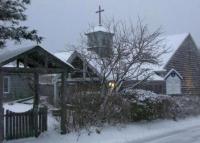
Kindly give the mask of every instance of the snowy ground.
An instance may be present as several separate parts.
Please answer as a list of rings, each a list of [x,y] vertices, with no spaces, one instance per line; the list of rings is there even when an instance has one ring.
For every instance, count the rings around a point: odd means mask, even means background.
[[[92,129],[93,132],[88,136],[88,131],[82,130],[79,134],[74,132],[66,135],[60,135],[58,130],[59,124],[50,114],[48,117],[48,126],[49,124],[48,132],[41,134],[38,138],[34,138],[22,139],[10,141],[4,141],[4,143],[62,143],[118,143],[174,143],[180,142],[183,143],[195,143],[200,142],[200,116],[195,117],[177,121],[165,120],[160,120],[149,122],[145,122],[135,123],[127,125],[107,126],[102,129],[100,134],[96,133],[94,129],[98,129],[94,127]],[[4,104],[4,107],[11,110],[17,111],[17,112],[29,110],[32,106],[23,104],[16,103],[13,105]]]
[[[176,131],[173,131],[169,133],[163,134],[165,135],[154,136],[150,138],[145,138],[141,140],[129,142],[130,143],[180,143],[178,142],[183,143],[199,143],[200,141],[200,126],[194,126],[189,128]]]
[[[5,141],[5,143],[62,143],[67,143],[65,142],[74,143],[130,143],[169,143],[167,142],[175,143],[179,141],[183,143],[197,143],[199,138],[200,132],[200,117],[196,117],[190,118],[183,120],[177,122],[168,120],[159,120],[151,122],[144,122],[136,123],[128,125],[119,125],[115,127],[108,126],[103,129],[100,134],[94,132],[88,135],[88,131],[81,130],[81,134],[76,133],[72,133],[65,135],[60,135],[58,129],[59,124],[54,118],[49,115],[48,121],[49,123],[49,127],[48,132],[44,133],[37,138],[32,138],[24,139],[9,141]],[[95,131],[94,127],[93,131]]]

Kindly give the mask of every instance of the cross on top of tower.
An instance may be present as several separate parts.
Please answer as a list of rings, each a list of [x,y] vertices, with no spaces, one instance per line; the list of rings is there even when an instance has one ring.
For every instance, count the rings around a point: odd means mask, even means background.
[[[101,6],[99,4],[99,10],[95,12],[99,14],[99,26],[102,26],[102,22],[101,19],[102,21],[101,17],[101,13],[104,12],[104,9],[101,9]]]

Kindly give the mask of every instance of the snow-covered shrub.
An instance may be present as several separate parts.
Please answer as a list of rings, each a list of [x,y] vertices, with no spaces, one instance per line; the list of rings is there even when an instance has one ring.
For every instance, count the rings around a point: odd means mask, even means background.
[[[120,92],[119,94],[102,96],[96,93],[84,93],[74,94],[68,98],[68,106],[70,103],[70,116],[66,116],[70,119],[67,119],[68,123],[67,127],[73,130],[77,130],[81,128],[85,128],[93,126],[100,126],[106,123],[112,124],[115,123],[123,123],[144,120],[151,120],[161,118],[174,118],[177,112],[177,105],[171,96],[163,95],[156,94],[152,92],[143,90],[135,90],[127,89]]]
[[[154,93],[150,91],[141,90],[127,89],[126,89],[121,92],[121,93],[124,98],[127,98],[131,105],[131,117],[132,121],[145,120],[151,120],[161,118],[173,118],[175,117],[176,109],[177,106],[172,97],[166,95],[162,95]]]
[[[191,96],[174,96],[173,99],[176,103],[178,107],[176,108],[179,110],[176,110],[176,116],[179,118],[183,118],[188,116],[192,116],[199,115],[200,113],[200,97],[198,96],[193,96],[189,95]]]
[[[72,123],[67,127],[71,126],[72,129],[78,129],[93,126],[100,126],[105,123],[111,123],[109,124],[118,123],[122,123],[130,121],[130,116],[131,110],[130,112],[131,107],[127,99],[119,95],[112,96],[106,95],[108,96],[102,96],[99,94],[78,94],[74,96],[71,96],[71,99],[67,101],[69,101],[73,111]],[[106,103],[104,106],[105,97],[106,99]]]
[[[168,119],[170,118],[175,119],[178,117],[185,117],[189,115],[195,115],[200,114],[200,97],[186,96],[170,96],[158,94],[154,93],[150,91],[130,89],[125,89],[117,94],[101,96],[100,94],[96,93],[86,93],[88,92],[75,93],[68,97],[67,103],[68,107],[66,108],[71,111],[67,113],[67,126],[69,130],[78,130],[82,128],[88,129],[92,126],[101,126],[105,123],[113,124],[114,123],[124,123],[145,120],[164,119]]]
[[[73,129],[78,130],[81,128],[94,125],[97,125],[101,118],[99,113],[101,102],[102,104],[102,97],[98,94],[76,94],[72,96],[71,96],[70,100],[68,100],[72,108],[70,110],[74,111],[73,112],[71,121],[72,119],[71,128]]]

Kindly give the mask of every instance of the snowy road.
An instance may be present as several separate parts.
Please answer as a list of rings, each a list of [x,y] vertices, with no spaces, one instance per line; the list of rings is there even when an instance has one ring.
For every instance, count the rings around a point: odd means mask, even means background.
[[[195,126],[193,127],[192,127],[185,129],[177,131],[171,132],[167,134],[158,136],[155,136],[147,139],[131,142],[134,143],[200,143],[200,126]]]

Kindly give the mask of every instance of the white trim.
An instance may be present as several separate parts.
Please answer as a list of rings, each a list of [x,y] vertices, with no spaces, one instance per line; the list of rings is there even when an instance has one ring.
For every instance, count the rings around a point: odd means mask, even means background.
[[[166,80],[169,75],[173,72],[175,72],[182,81],[183,78],[180,73],[173,68],[165,75],[164,79]]]
[[[8,76],[3,76],[3,82],[6,77],[8,80],[8,91],[4,91],[4,82],[3,85],[3,93],[5,94],[9,94],[10,92],[10,77]]]

